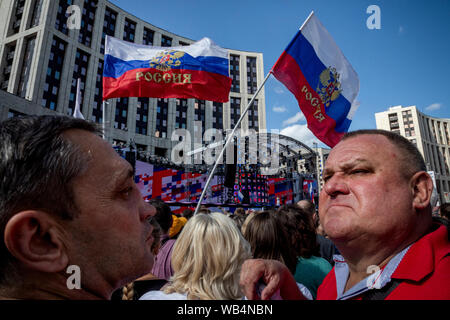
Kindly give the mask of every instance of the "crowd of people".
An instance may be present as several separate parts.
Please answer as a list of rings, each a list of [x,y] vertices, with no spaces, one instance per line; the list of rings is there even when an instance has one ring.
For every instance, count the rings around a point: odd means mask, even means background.
[[[0,232],[3,240],[0,244],[0,298],[5,299],[225,300],[254,299],[333,299],[450,299],[450,247],[448,227],[449,204],[442,204],[437,212],[430,204],[433,185],[420,153],[408,140],[396,134],[379,130],[362,130],[348,133],[331,151],[324,169],[324,186],[317,205],[308,200],[271,209],[245,211],[242,207],[230,212],[222,208],[217,212],[203,206],[195,215],[193,209],[186,209],[181,215],[174,214],[169,206],[158,198],[145,202],[134,181],[133,167],[102,139],[96,126],[86,121],[62,116],[27,116],[9,119],[0,124]],[[75,289],[67,284],[71,275],[67,271],[70,266],[78,266],[80,287]]]

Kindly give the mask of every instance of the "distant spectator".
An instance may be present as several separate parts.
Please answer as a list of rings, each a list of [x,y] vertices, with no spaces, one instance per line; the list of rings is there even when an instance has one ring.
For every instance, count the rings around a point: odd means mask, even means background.
[[[305,285],[310,290],[315,300],[318,288],[327,274],[331,271],[332,267],[330,263],[320,256],[320,246],[317,240],[316,234],[312,217],[310,213],[302,209],[298,205],[282,206],[278,211],[278,217],[282,223],[290,237],[291,245],[295,248],[298,258],[294,275],[296,281]]]
[[[184,209],[181,215],[183,217],[187,219],[188,220],[193,216],[194,212],[195,211],[190,208],[186,209]]]
[[[169,230],[169,237],[172,239],[176,239],[180,233],[187,221],[188,220],[184,217],[177,217],[176,215],[172,215],[173,222],[171,227]]]
[[[243,225],[245,221],[247,216],[246,215],[236,214],[231,214],[233,215],[229,215],[229,216],[233,221],[239,229],[241,231]]]
[[[158,222],[160,226],[162,231],[161,238],[161,246],[159,250],[158,254],[155,259],[155,263],[152,269],[152,274],[161,279],[168,280],[172,276],[173,272],[171,265],[171,255],[175,239],[170,239],[169,235],[169,231],[172,225],[173,221],[173,216],[170,207],[160,199],[153,199],[149,201],[156,209],[156,214],[154,218]]]
[[[316,208],[313,202],[309,200],[302,200],[296,203],[298,207],[299,207],[309,214],[312,218],[314,227],[316,234],[316,240],[319,245],[319,256],[325,259],[333,266],[334,262],[333,256],[336,254],[340,254],[338,250],[332,241],[327,238],[322,226],[318,215],[316,211]]]
[[[245,215],[245,211],[244,208],[240,207],[236,208],[236,209],[234,213],[235,214]]]

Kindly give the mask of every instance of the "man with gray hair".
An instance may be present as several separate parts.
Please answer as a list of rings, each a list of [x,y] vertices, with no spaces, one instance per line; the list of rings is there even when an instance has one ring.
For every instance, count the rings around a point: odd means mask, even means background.
[[[0,299],[110,299],[113,290],[151,271],[154,258],[150,249],[153,239],[151,226],[148,220],[154,215],[155,209],[144,201],[134,182],[134,172],[130,164],[116,153],[108,143],[99,137],[100,133],[95,125],[83,120],[59,116],[24,116],[0,122],[0,236]],[[77,277],[76,281],[71,282],[71,276]]]

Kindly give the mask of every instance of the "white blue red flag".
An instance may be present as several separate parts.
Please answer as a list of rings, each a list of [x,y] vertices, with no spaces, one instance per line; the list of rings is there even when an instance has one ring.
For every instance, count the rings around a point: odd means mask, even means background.
[[[229,66],[228,51],[215,45],[212,40],[205,38],[189,46],[169,47],[157,47],[135,44],[107,36],[105,41],[105,62],[103,74],[103,99],[122,97],[184,98],[194,98],[219,102],[227,102],[229,98],[229,93],[231,86],[231,79],[229,75]]]
[[[336,145],[349,128],[352,117],[357,108],[356,97],[359,91],[359,80],[358,76],[328,32],[312,12],[308,19],[289,44],[277,61],[272,69],[273,75],[280,81],[294,94],[307,121],[308,127],[315,136],[330,147]]]

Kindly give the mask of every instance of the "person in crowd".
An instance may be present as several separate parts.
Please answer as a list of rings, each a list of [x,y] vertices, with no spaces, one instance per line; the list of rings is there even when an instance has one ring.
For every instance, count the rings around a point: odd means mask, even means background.
[[[317,290],[325,277],[332,268],[331,264],[326,260],[320,256],[320,246],[317,240],[313,219],[311,213],[300,208],[298,205],[285,205],[279,208],[276,216],[280,221],[286,232],[290,237],[290,241],[289,245],[295,250],[297,261],[294,276],[296,282],[301,283],[307,287],[315,300],[317,294]]]
[[[84,120],[60,116],[18,116],[0,123],[0,230],[1,235],[0,250],[0,299],[110,299],[114,290],[151,271],[154,259],[151,249],[153,240],[151,224],[147,220],[156,213],[154,207],[145,203],[134,181],[134,172],[131,165],[117,154],[107,141],[103,140],[96,126]]]
[[[426,171],[424,160],[415,146],[405,138],[391,132],[380,130],[360,130],[346,134],[330,153],[325,165],[323,177],[325,183],[319,198],[319,214],[325,231],[338,248],[342,255],[318,289],[317,299],[450,299],[450,245],[447,226],[432,221],[430,201],[433,188],[432,180]],[[241,274],[241,286],[249,299],[258,298],[256,287],[260,280],[267,284],[260,296],[265,300],[278,289],[283,299],[298,299],[302,297],[289,270],[282,264],[273,260],[254,259],[244,262]]]
[[[184,209],[181,215],[183,217],[187,219],[185,220],[188,220],[193,216],[194,212],[195,211],[190,208],[186,208],[188,209]]]
[[[253,259],[273,259],[284,263],[292,274],[296,273],[297,260],[297,254],[288,234],[286,229],[281,222],[281,219],[277,218],[278,213],[273,210],[263,211],[255,215],[248,223],[243,234],[245,239],[249,242],[252,250]],[[313,298],[310,293],[300,281],[297,281],[301,290],[311,299]]]
[[[169,235],[170,239],[177,239],[177,238],[187,221],[188,220],[184,217],[179,217],[174,214],[172,214],[172,221],[173,221],[172,225],[169,230]]]
[[[238,214],[234,213],[234,214],[227,215],[231,218],[238,228],[240,230],[242,229],[242,225],[243,225],[245,221],[247,216],[245,215]]]
[[[297,202],[297,206],[301,208],[305,212],[309,214],[312,218],[313,223],[315,228],[316,240],[319,245],[319,256],[325,259],[334,267],[334,261],[333,257],[335,254],[339,254],[339,252],[334,244],[330,239],[326,238],[326,235],[320,222],[320,219],[317,214],[315,206],[313,202],[305,199],[306,200],[301,200]]]
[[[171,239],[169,233],[173,223],[173,215],[169,205],[160,199],[155,198],[149,201],[156,209],[156,213],[154,218],[159,225],[161,229],[161,244],[152,269],[151,273],[157,278],[167,280],[173,275],[173,271],[171,263],[171,256],[172,252],[176,239]]]
[[[195,215],[188,221],[174,246],[172,257],[172,262],[174,273],[169,282],[160,290],[149,291],[141,297],[141,300],[229,300],[241,299],[244,297],[239,285],[239,274],[242,263],[251,256],[250,246],[241,234],[231,219],[221,213],[214,212],[210,213],[199,213]]]

